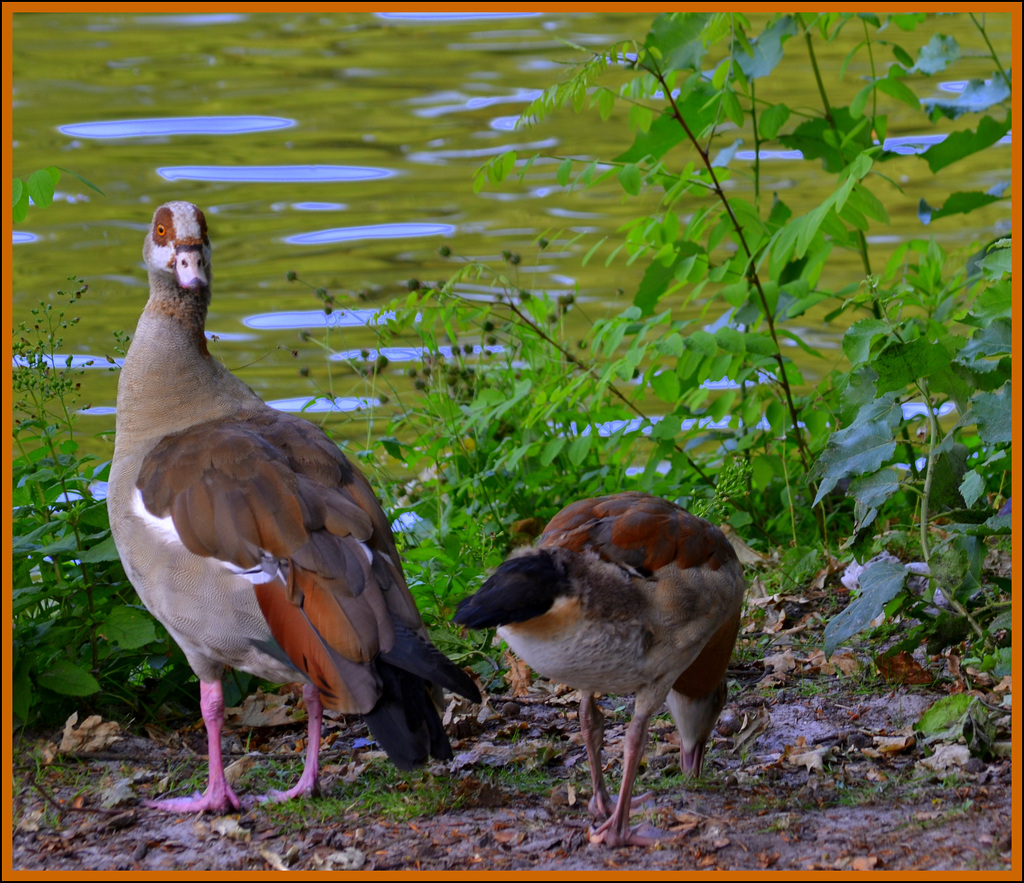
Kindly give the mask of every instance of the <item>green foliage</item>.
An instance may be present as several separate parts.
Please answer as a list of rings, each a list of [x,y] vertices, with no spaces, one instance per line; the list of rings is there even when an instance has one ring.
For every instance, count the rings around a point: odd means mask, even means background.
[[[878,259],[868,237],[889,225],[888,202],[904,195],[885,166],[899,156],[883,144],[893,101],[919,115],[918,124],[977,116],[917,158],[933,174],[988,148],[1010,130],[1010,79],[993,51],[994,76],[971,83],[956,100],[920,102],[914,88],[920,79],[953,69],[962,55],[956,39],[938,34],[915,49],[899,45],[925,17],[840,13],[775,15],[758,34],[740,14],[675,13],[658,15],[644,39],[620,41],[599,52],[580,49],[585,59],[566,80],[547,89],[523,114],[524,123],[548,119],[562,108],[627,122],[632,137],[614,157],[551,156],[554,182],[571,190],[617,186],[636,209],[618,239],[595,242],[583,259],[634,262],[645,269],[628,308],[594,323],[584,340],[566,340],[560,316],[573,304],[521,292],[515,264],[505,274],[467,265],[434,292],[413,294],[390,333],[417,333],[434,359],[444,338],[473,341],[472,353],[456,347],[395,429],[416,438],[400,451],[408,468],[431,463],[430,524],[416,542],[429,546],[431,533],[465,514],[464,534],[493,536],[485,561],[507,545],[508,525],[530,515],[543,519],[570,499],[634,486],[697,506],[707,499],[755,546],[791,545],[799,561],[820,556],[807,547],[864,558],[892,543],[930,567],[928,598],[913,596],[900,574],[869,567],[859,598],[828,627],[827,650],[861,632],[879,613],[918,620],[904,643],[942,640],[950,618],[963,623],[989,654],[996,651],[993,627],[1005,605],[998,597],[978,598],[986,537],[1008,531],[1008,518],[992,512],[1008,494],[1011,432],[1009,242],[996,242],[981,256],[947,252],[933,239],[911,239]],[[834,187],[817,205],[799,215],[777,194],[763,198],[760,152],[772,142],[797,151],[833,176]],[[835,105],[817,67],[815,47],[852,27],[859,34],[843,68],[855,57],[870,71],[848,105]],[[826,370],[823,356],[801,336],[802,317],[812,311],[845,325],[844,363]],[[919,218],[928,225],[999,203],[1010,183],[1007,179],[986,193],[950,190],[937,210],[920,200]],[[791,107],[771,90],[771,74],[786,64],[811,71],[821,108]],[[521,180],[539,159],[511,151],[494,157],[477,172],[474,189]],[[832,292],[822,275],[835,248],[852,252],[863,267],[863,283]],[[823,363],[824,380],[811,387],[791,357],[794,347]],[[748,183],[733,171],[738,129],[755,150]],[[493,284],[493,301],[461,296],[482,279]],[[951,609],[938,616],[928,602],[937,591]],[[490,356],[478,350],[489,334],[502,348]],[[622,70],[632,77],[616,88],[602,83]],[[982,21],[969,17],[989,47]]]
[[[53,201],[56,186],[61,177],[61,171],[71,175],[96,192],[102,194],[102,190],[77,173],[60,167],[51,166],[34,172],[24,179],[15,177],[12,182],[12,216],[14,224],[22,222],[27,216],[30,201],[40,208],[48,207]]]
[[[79,454],[74,432],[81,369],[59,355],[65,331],[79,320],[66,314],[65,309],[77,306],[88,287],[73,278],[75,289],[39,306],[28,323],[22,322],[13,332],[14,441],[17,451],[13,464],[12,606],[13,610],[13,709],[22,725],[36,719],[61,720],[83,698],[92,705],[135,705],[137,690],[148,673],[166,663],[170,654],[180,655],[161,627],[142,609],[122,570],[110,533],[105,501],[94,494],[93,483],[105,477],[108,464],[96,464],[93,457]],[[146,697],[154,709],[178,683],[170,678]]]

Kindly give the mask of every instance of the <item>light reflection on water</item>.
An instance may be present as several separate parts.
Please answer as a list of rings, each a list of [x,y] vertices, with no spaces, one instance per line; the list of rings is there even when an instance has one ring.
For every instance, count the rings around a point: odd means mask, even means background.
[[[457,227],[447,224],[410,223],[392,223],[387,224],[329,229],[294,235],[284,238],[286,243],[300,245],[313,245],[362,240],[408,238],[442,235],[450,236],[455,233]]]
[[[186,180],[255,183],[315,183],[363,181],[388,178],[397,174],[394,170],[340,166],[181,166],[159,168],[156,173],[168,181]]]
[[[114,139],[187,135],[233,135],[259,132],[291,127],[295,125],[295,120],[258,116],[211,116],[207,117],[169,117],[165,118],[86,122],[58,126],[59,132],[72,137],[95,139]]]

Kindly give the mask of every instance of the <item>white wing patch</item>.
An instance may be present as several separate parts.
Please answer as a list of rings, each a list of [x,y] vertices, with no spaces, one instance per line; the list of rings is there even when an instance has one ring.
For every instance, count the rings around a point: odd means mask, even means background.
[[[184,545],[173,523],[173,518],[169,515],[162,518],[156,516],[147,509],[143,501],[140,488],[135,488],[132,499],[133,513],[145,523],[148,529],[158,537],[171,544]]]
[[[261,585],[276,581],[287,587],[289,581],[290,565],[287,559],[279,559],[265,551],[261,550],[262,556],[261,563],[255,567],[244,569],[229,561],[221,561],[226,568],[248,580],[255,585]]]
[[[276,581],[287,587],[291,564],[285,559],[280,559],[261,549],[262,558],[259,565],[251,568],[243,568],[233,562],[213,557],[207,559],[218,562],[228,570],[246,579],[254,585],[260,585]],[[155,539],[163,541],[170,545],[185,546],[175,527],[172,516],[158,517],[148,510],[143,501],[141,491],[136,487],[132,499],[133,513],[143,521]],[[364,544],[359,542],[369,560],[373,560],[371,550]]]

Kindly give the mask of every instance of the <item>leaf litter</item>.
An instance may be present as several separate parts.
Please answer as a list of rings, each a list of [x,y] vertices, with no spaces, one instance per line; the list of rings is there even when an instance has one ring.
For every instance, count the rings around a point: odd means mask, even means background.
[[[61,732],[24,734],[16,756],[12,865],[15,870],[356,870],[846,870],[1010,870],[1013,862],[1011,745],[1012,680],[964,669],[954,651],[928,657],[920,650],[874,676],[878,660],[843,646],[827,659],[820,648],[821,617],[813,611],[817,584],[800,595],[765,597],[750,605],[765,612],[759,628],[748,623],[742,633],[736,664],[730,671],[730,698],[709,744],[703,778],[687,783],[679,773],[678,734],[667,713],[654,718],[636,791],[653,790],[653,799],[633,816],[633,824],[654,824],[670,836],[653,848],[611,849],[589,844],[590,777],[578,719],[578,693],[538,678],[517,662],[479,707],[453,697],[442,715],[456,758],[412,774],[395,774],[358,719],[327,713],[323,736],[322,794],[284,817],[252,798],[267,789],[257,774],[274,760],[290,759],[288,776],[297,776],[305,746],[305,712],[295,690],[253,694],[227,713],[224,746],[231,777],[243,800],[243,813],[179,818],[141,805],[141,801],[206,774],[205,733],[197,720],[178,730],[149,726],[136,735],[111,721],[73,715]],[[624,736],[633,709],[630,697],[605,696],[605,771],[617,789]],[[389,789],[414,799],[433,789],[436,809],[404,818],[369,808],[361,798],[390,773]],[[347,788],[356,795],[345,804],[325,802]]]

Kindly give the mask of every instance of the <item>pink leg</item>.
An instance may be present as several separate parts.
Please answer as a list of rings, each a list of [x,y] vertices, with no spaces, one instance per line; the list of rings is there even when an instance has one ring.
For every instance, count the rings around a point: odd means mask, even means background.
[[[589,810],[594,817],[603,820],[610,816],[614,807],[614,802],[607,790],[604,779],[602,765],[602,754],[604,723],[603,715],[597,705],[593,694],[585,694],[582,699],[579,711],[581,731],[586,749],[592,782],[592,797],[589,803]]]
[[[318,759],[320,743],[323,709],[318,689],[312,685],[303,685],[303,696],[308,716],[308,734],[306,760],[302,775],[294,787],[286,791],[271,790],[263,799],[272,802],[283,802],[296,797],[319,794],[318,779]]]
[[[603,843],[611,847],[626,846],[650,845],[665,837],[664,833],[650,826],[645,827],[644,833],[638,828],[629,830],[629,815],[633,802],[631,796],[639,765],[645,745],[650,714],[636,711],[627,731],[624,748],[622,781],[618,800],[611,816],[591,833],[590,840],[595,843]]]
[[[196,794],[191,798],[182,798],[144,801],[145,805],[171,812],[191,813],[208,811],[217,812],[227,812],[231,810],[241,810],[241,803],[228,784],[224,772],[220,739],[223,725],[224,701],[221,681],[210,683],[200,681],[201,710],[208,736],[209,776],[208,787],[203,795]]]
[[[596,819],[605,820],[611,816],[617,805],[616,799],[610,796],[605,784],[602,766],[602,748],[604,728],[604,719],[593,694],[586,694],[581,702],[580,711],[581,729],[587,751],[592,780],[593,794],[588,806],[590,812]],[[631,798],[629,806],[630,812],[637,809],[652,798],[653,794],[649,792],[635,798]]]

